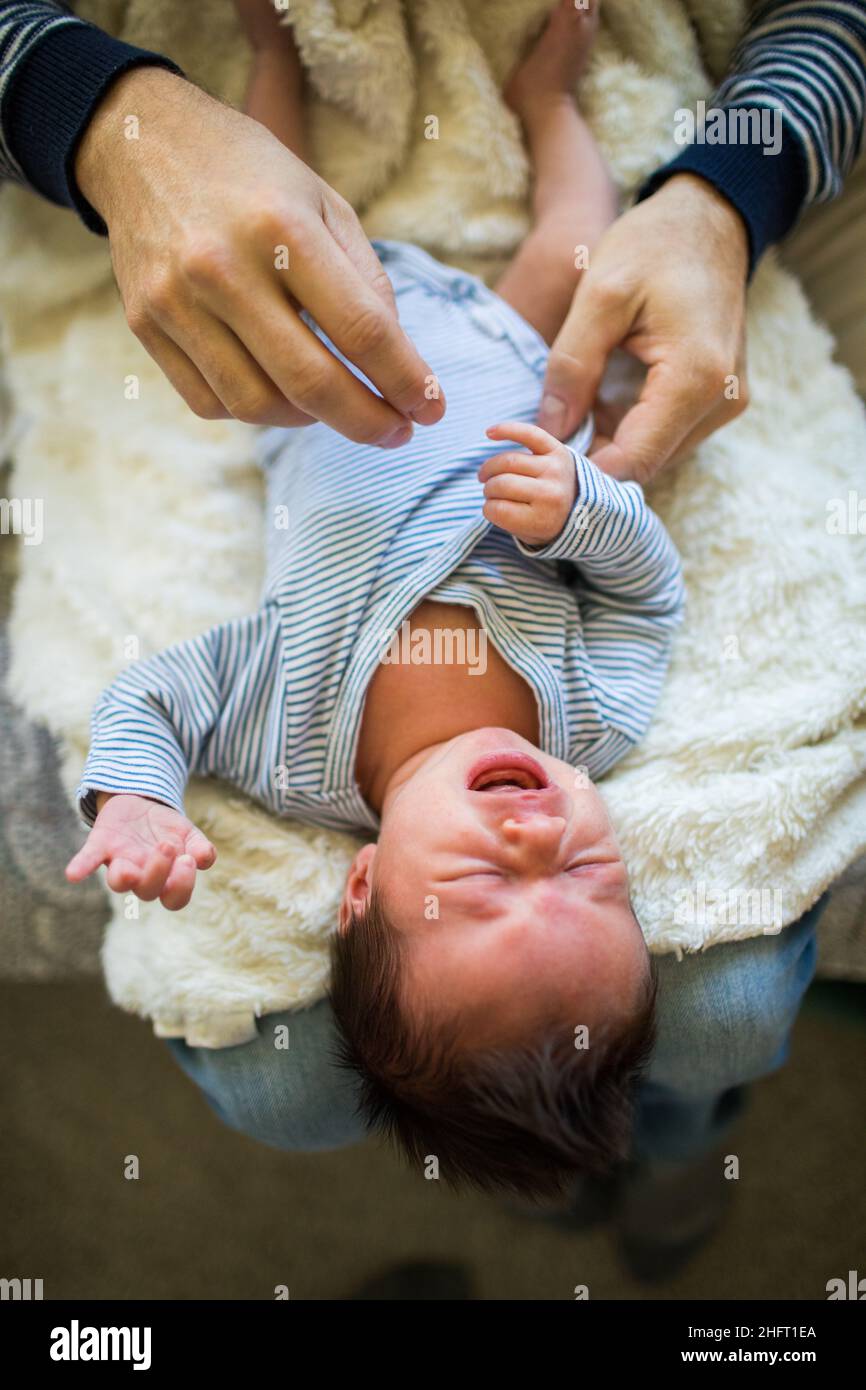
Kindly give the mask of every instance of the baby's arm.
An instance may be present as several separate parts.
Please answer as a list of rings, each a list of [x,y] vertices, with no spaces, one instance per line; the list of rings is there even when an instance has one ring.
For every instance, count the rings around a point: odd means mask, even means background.
[[[91,746],[77,794],[82,818],[92,829],[84,846],[66,868],[69,881],[79,882],[103,864],[108,867],[108,888],[150,900],[157,897],[169,908],[183,907],[190,898],[197,868],[208,868],[216,856],[213,846],[184,815],[183,796],[189,773],[218,771],[218,750],[214,734],[227,703],[249,677],[244,668],[255,659],[257,644],[270,641],[271,621],[265,612],[218,627],[127,668],[101,695],[93,712]]]
[[[222,629],[218,628],[127,667],[99,697],[91,720],[91,744],[78,792],[80,815],[91,826],[96,818],[96,790],[150,797],[182,813],[184,789],[191,770],[203,770],[208,743],[223,705],[220,636]]]
[[[523,447],[489,457],[478,472],[485,494],[483,513],[489,521],[512,534],[519,549],[531,558],[573,561],[595,591],[626,609],[678,622],[684,599],[681,562],[661,520],[647,506],[639,483],[620,483],[537,425],[513,421],[491,426],[486,432],[490,439],[516,442]]]
[[[593,695],[604,735],[580,754],[591,762],[594,777],[611,767],[646,731],[668,666],[673,632],[681,620],[685,594],[680,559],[663,523],[647,505],[638,483],[620,483],[537,426],[510,421],[487,430],[490,438],[515,439],[526,448],[521,452],[506,452],[487,460],[479,473],[485,487],[484,515],[513,536],[520,551],[538,561],[566,561],[576,566],[576,592]]]

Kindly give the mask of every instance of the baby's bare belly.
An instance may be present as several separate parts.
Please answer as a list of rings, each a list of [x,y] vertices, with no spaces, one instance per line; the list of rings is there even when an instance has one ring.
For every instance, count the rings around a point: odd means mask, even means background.
[[[354,767],[361,789],[372,807],[381,808],[389,773],[425,748],[448,741],[475,728],[507,728],[538,744],[538,707],[529,684],[496,650],[473,608],[456,603],[435,603],[425,598],[396,633],[367,688]]]
[[[428,744],[443,742],[471,729],[493,726],[509,728],[533,742],[538,740],[538,714],[534,695],[527,681],[500,656],[472,607],[424,600],[409,617],[407,630],[396,636],[386,660],[379,665],[367,690],[358,747],[357,768],[361,781],[369,775],[384,744],[412,746],[420,733]]]

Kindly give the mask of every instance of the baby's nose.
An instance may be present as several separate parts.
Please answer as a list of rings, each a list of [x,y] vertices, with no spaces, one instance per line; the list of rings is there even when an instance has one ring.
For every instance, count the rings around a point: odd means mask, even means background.
[[[566,823],[564,818],[544,815],[535,815],[519,819],[512,816],[503,822],[502,831],[519,861],[524,865],[537,864],[546,864],[558,851]]]

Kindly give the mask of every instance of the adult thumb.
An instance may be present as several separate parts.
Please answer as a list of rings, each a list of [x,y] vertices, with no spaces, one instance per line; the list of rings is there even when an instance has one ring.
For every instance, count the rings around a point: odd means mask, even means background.
[[[539,426],[561,440],[569,438],[592,408],[611,352],[622,342],[631,328],[633,315],[628,295],[624,292],[614,296],[607,287],[603,292],[596,287],[587,273],[579,284],[565,321],[551,348],[548,359],[538,420]]]

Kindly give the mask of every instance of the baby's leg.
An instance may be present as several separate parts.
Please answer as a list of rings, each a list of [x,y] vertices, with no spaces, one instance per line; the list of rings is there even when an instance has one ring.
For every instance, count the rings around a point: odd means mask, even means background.
[[[285,145],[300,158],[306,160],[304,124],[304,84],[303,71],[291,28],[280,23],[280,15],[268,0],[235,0],[236,8],[253,51],[253,57],[243,110],[250,116],[265,126]]]
[[[533,227],[494,289],[534,325],[549,344],[554,340],[568,312],[580,273],[599,238],[617,215],[617,192],[595,141],[572,96],[588,57],[597,22],[597,0],[592,0],[592,9],[576,7],[574,0],[561,0],[541,36],[505,86],[505,99],[522,119],[534,172]]]

